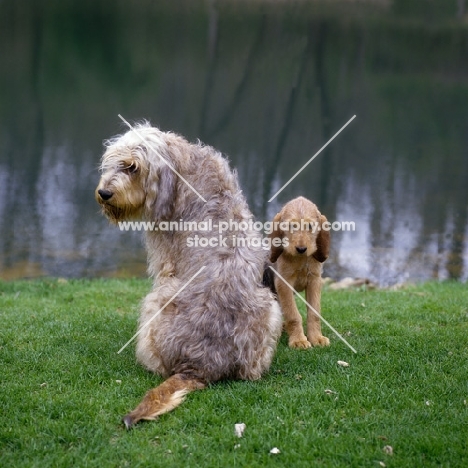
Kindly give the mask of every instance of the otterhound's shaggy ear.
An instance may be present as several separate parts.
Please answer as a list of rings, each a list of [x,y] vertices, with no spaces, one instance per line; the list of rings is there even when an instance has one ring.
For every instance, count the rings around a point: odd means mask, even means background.
[[[151,214],[153,219],[162,220],[168,220],[172,218],[174,210],[175,204],[177,185],[177,176],[171,168],[166,163],[157,170],[157,180],[158,178],[156,193],[154,201],[152,202],[152,206],[148,207],[152,212]]]
[[[270,262],[275,263],[279,257],[283,252],[283,247],[282,243],[283,233],[279,227],[280,222],[281,218],[281,212],[275,215],[273,222],[273,231],[269,234],[270,244]],[[273,246],[273,240],[276,243],[281,242],[280,246]]]
[[[330,230],[323,230],[323,224],[327,222],[327,218],[323,215],[321,215],[320,224],[320,230],[317,237],[316,241],[317,249],[312,255],[316,260],[322,263],[326,261],[329,255],[330,239]]]

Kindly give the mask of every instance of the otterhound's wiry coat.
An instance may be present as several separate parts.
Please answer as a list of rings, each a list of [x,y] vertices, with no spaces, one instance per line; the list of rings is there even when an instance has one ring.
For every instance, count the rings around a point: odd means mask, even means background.
[[[239,247],[230,242],[214,247],[189,247],[190,237],[199,236],[219,241],[217,232],[159,231],[146,232],[149,272],[154,278],[154,288],[143,302],[140,319],[140,328],[160,310],[202,267],[206,267],[139,335],[136,349],[137,359],[147,368],[169,379],[148,393],[138,407],[123,419],[128,428],[141,419],[151,419],[176,407],[186,393],[222,379],[258,379],[270,365],[281,328],[281,313],[268,289],[261,287],[261,275],[265,256],[260,246],[260,234],[254,231],[236,232],[236,236],[254,240],[257,247]],[[215,227],[218,221],[248,221],[252,217],[238,184],[237,178],[221,155],[211,147],[190,143],[180,136],[144,124],[136,126],[136,130],[110,140],[102,160],[102,176],[96,191],[96,198],[109,218],[114,221],[137,219],[152,221],[201,221],[212,219]],[[205,199],[206,203],[193,191],[191,186]],[[225,238],[233,233],[224,232]]]
[[[281,239],[281,245],[276,248],[272,242],[270,261],[275,263],[274,267],[287,283],[298,292],[305,291],[306,301],[320,314],[322,263],[328,258],[329,252],[330,234],[329,230],[324,230],[323,226],[327,221],[326,217],[320,213],[315,204],[303,197],[299,197],[288,202],[273,219],[274,230],[270,235],[271,239]],[[297,348],[308,348],[312,346],[329,346],[329,339],[321,334],[320,317],[308,307],[307,314],[307,337],[304,335],[301,316],[296,305],[293,291],[285,284],[283,280],[275,275],[274,284],[285,320],[285,328],[289,338],[289,346]]]

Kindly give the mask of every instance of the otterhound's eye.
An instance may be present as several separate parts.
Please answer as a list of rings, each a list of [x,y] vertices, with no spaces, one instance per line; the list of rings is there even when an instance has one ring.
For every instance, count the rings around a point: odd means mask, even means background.
[[[133,161],[130,165],[123,167],[122,171],[128,174],[134,174],[138,171],[138,167]]]

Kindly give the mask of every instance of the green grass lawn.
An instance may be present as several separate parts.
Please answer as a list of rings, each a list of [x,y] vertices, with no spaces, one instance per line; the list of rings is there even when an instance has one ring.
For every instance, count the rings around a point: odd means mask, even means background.
[[[398,291],[324,291],[322,305],[324,316],[359,352],[355,355],[327,329],[323,332],[332,339],[330,348],[291,351],[283,334],[270,372],[259,382],[223,382],[189,395],[183,405],[153,422],[143,422],[131,431],[124,430],[119,418],[138,403],[145,392],[162,381],[135,364],[134,343],[118,355],[117,351],[135,333],[139,302],[151,285],[146,280],[43,280],[0,283],[0,400],[3,408],[0,417],[0,467],[38,466],[135,467],[141,466],[186,467],[284,466],[291,467],[468,467],[468,286],[460,283],[431,283]],[[245,435],[239,439],[234,434],[235,423],[246,423]],[[346,368],[337,365],[339,359],[351,364]],[[392,446],[393,454],[384,453],[384,446]],[[280,450],[280,454],[269,454],[273,446]]]

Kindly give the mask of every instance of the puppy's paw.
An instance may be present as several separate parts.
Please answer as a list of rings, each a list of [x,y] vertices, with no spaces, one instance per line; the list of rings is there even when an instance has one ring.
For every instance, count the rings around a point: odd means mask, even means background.
[[[312,347],[312,344],[307,340],[305,336],[303,338],[295,339],[290,339],[288,345],[289,343],[289,347],[299,349],[306,349]]]
[[[326,337],[322,335],[317,335],[313,337],[309,337],[309,340],[313,347],[314,346],[322,346],[322,347],[331,345],[330,344],[330,340]]]

